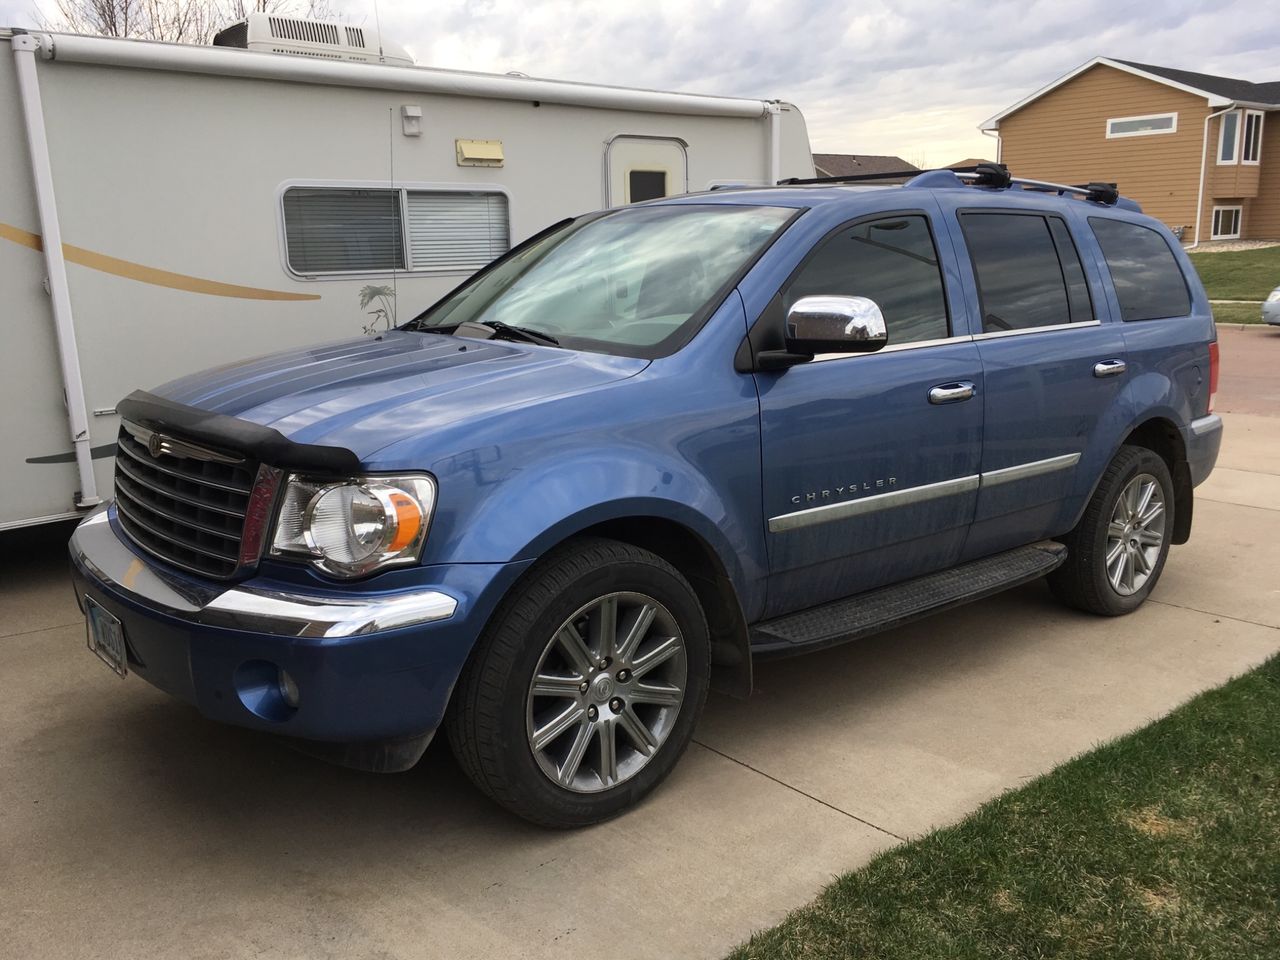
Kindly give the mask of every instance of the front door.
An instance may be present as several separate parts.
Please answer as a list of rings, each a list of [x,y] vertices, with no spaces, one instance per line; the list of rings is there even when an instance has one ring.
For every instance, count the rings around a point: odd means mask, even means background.
[[[758,322],[781,323],[788,308],[801,297],[815,295],[862,296],[876,301],[886,318],[889,344],[873,354],[821,356],[782,372],[756,373],[762,417],[763,492],[771,575],[766,616],[775,616],[954,564],[962,545],[976,504],[981,440],[983,379],[977,348],[947,300],[932,211],[880,213],[839,227],[816,245]]]

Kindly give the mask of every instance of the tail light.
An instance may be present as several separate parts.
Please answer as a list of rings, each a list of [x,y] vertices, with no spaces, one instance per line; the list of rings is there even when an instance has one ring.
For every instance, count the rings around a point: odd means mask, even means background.
[[[1216,340],[1209,343],[1209,354],[1210,362],[1209,366],[1208,413],[1213,412],[1214,397],[1218,388],[1220,364],[1219,344]]]

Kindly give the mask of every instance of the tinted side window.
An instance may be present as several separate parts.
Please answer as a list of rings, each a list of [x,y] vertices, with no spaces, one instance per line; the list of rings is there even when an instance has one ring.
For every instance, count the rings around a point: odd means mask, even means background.
[[[1184,276],[1165,238],[1156,231],[1140,225],[1101,217],[1091,217],[1089,221],[1104,255],[1125,322],[1185,316],[1191,311],[1190,297]]]
[[[1054,239],[1067,289],[1071,322],[1082,322],[1094,320],[1088,285],[1080,259],[1066,223],[1058,218],[1052,217],[1047,220]]]
[[[984,332],[996,332],[1056,325],[1071,322],[1073,318],[1063,266],[1046,217],[1035,215],[984,213],[961,214],[962,227],[973,263],[982,304]],[[1076,256],[1074,267],[1079,270],[1079,260]]]
[[[784,305],[788,310],[800,298],[813,295],[860,296],[876,301],[885,317],[890,345],[945,338],[949,335],[946,304],[938,257],[926,217],[910,215],[862,223],[843,230],[823,241],[791,282],[784,294]]]

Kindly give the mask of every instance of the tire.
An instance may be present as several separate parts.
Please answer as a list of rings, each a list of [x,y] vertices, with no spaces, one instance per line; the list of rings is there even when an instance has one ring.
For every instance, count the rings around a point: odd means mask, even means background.
[[[482,792],[516,815],[540,825],[558,828],[580,827],[612,818],[643,798],[666,777],[688,745],[708,692],[711,650],[704,613],[691,586],[675,568],[651,552],[611,540],[584,538],[564,545],[539,562],[500,604],[457,683],[446,724],[450,745],[463,770]],[[611,644],[606,626],[611,618],[616,627]]]
[[[1123,446],[1104,473],[1076,528],[1062,539],[1068,547],[1068,560],[1048,577],[1052,592],[1064,603],[1085,611],[1106,616],[1122,616],[1140,607],[1155,586],[1166,562],[1174,526],[1174,495],[1172,479],[1165,460],[1147,448]],[[1136,502],[1139,506],[1150,489],[1150,501],[1142,517],[1126,519]],[[1161,508],[1156,516],[1157,496]],[[1152,542],[1158,534],[1159,544]]]

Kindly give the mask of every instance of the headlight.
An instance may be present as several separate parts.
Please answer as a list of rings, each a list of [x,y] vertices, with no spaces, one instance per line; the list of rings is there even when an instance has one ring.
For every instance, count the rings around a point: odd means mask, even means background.
[[[384,567],[417,562],[425,539],[435,503],[435,482],[428,476],[368,477],[335,482],[293,475],[288,480],[276,522],[271,555],[309,558],[323,572],[342,577],[357,577]]]
[[[1266,302],[1280,302],[1280,288],[1272,291],[1268,297]]]

